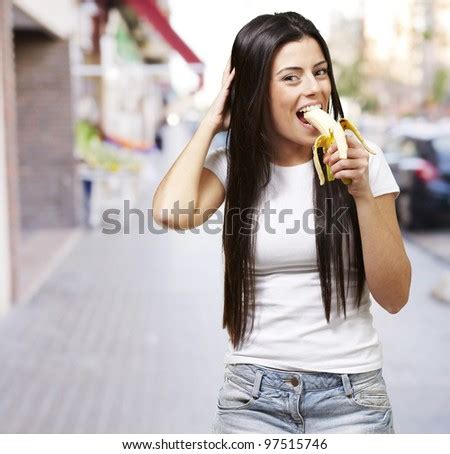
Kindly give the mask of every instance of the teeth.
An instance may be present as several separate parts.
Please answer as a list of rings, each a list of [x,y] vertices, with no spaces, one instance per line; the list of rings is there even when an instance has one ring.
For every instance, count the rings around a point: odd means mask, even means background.
[[[317,109],[321,109],[321,105],[320,104],[316,104],[318,105],[309,106],[299,109],[299,112],[305,112]]]

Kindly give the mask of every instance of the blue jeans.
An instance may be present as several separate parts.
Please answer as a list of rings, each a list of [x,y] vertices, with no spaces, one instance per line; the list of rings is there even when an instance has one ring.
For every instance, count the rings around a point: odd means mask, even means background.
[[[233,433],[264,434],[287,433],[297,434],[316,433],[394,433],[392,410],[381,368],[370,372],[351,374],[285,371],[251,364],[229,364],[225,366],[224,382],[218,393],[217,406],[212,427],[212,433]]]

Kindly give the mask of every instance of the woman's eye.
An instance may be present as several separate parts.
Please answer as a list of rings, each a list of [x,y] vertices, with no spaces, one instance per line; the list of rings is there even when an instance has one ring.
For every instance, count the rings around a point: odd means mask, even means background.
[[[328,72],[327,68],[323,68],[319,70],[318,70],[316,74],[319,75],[324,75],[328,73]],[[290,75],[292,76],[288,76],[283,79],[284,80],[292,81],[293,80],[292,78],[298,77],[294,75]],[[319,73],[323,72],[322,73],[322,74]]]

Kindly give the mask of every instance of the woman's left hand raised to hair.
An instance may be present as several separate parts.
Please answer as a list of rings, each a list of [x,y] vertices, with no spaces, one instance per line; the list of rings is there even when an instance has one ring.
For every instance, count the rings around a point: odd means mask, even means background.
[[[353,182],[347,186],[349,192],[355,199],[362,198],[373,197],[369,183],[369,154],[355,137],[346,134],[348,146],[347,159],[340,159],[336,144],[330,146],[324,158],[324,163],[329,165],[334,176],[337,179],[349,178]]]

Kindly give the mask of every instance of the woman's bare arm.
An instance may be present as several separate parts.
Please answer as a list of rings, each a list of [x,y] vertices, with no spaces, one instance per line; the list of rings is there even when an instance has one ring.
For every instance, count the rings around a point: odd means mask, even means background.
[[[166,174],[156,190],[153,199],[153,217],[158,224],[177,229],[188,229],[196,227],[204,223],[223,203],[225,195],[225,189],[216,175],[208,169],[203,167],[211,142],[215,134],[214,128],[205,118],[200,124],[193,137]]]

